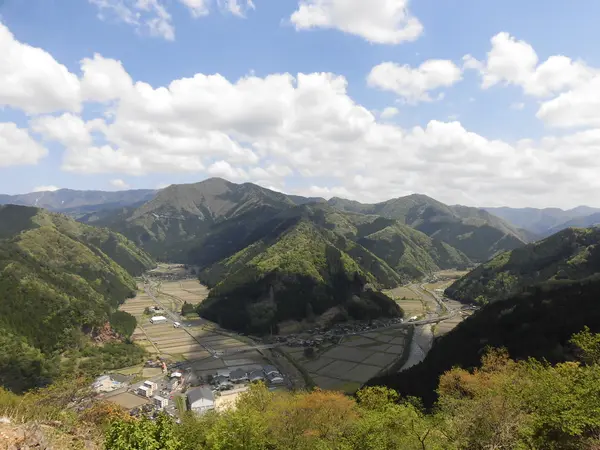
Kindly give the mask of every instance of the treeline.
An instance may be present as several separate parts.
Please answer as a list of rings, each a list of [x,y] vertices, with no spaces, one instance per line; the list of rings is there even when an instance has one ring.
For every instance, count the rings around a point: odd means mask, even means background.
[[[368,387],[358,392],[354,399],[340,393],[321,391],[290,393],[272,392],[262,385],[255,385],[240,397],[235,410],[212,412],[199,416],[189,412],[184,414],[180,425],[163,415],[154,420],[119,417],[112,422],[106,434],[105,448],[112,450],[163,449],[178,450],[220,450],[224,449],[257,450],[302,450],[325,449],[353,450],[422,449],[430,450],[467,449],[597,449],[600,444],[600,335],[594,335],[586,330],[575,335],[572,341],[580,362],[560,363],[554,366],[535,360],[515,362],[502,350],[493,350],[484,355],[480,369],[472,371],[456,368],[444,373],[437,387],[440,397],[432,411],[426,411],[417,398],[400,398],[395,391],[381,387]]]

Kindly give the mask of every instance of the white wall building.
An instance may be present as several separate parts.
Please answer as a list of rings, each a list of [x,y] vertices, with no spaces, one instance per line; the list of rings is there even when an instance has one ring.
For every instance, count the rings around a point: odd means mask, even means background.
[[[190,410],[200,414],[204,413],[215,408],[215,400],[214,395],[211,389],[207,387],[200,387],[187,392],[189,406]]]

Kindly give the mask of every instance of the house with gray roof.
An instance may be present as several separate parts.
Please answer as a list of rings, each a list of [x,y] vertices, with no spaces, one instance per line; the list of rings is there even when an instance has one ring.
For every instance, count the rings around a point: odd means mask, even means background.
[[[190,410],[200,414],[204,413],[215,408],[215,399],[213,391],[209,388],[204,386],[203,387],[199,387],[192,390],[188,391],[187,396],[189,407]]]
[[[241,383],[247,381],[248,381],[248,375],[246,371],[242,369],[235,369],[237,370],[233,370],[230,374],[230,380],[235,383]]]

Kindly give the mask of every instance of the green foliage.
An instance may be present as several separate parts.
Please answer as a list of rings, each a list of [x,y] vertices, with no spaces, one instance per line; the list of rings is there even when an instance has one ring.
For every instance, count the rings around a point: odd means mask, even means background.
[[[112,328],[121,336],[125,338],[129,339],[135,330],[137,323],[136,318],[132,315],[126,312],[117,310],[111,313],[109,321]]]
[[[161,413],[155,420],[151,420],[145,417],[136,421],[117,420],[112,423],[106,434],[105,447],[108,450],[179,450],[183,448],[179,440],[175,436],[173,420],[166,413]]]
[[[190,314],[195,313],[195,309],[194,305],[186,302],[183,303],[181,310],[181,314],[185,316],[186,315]]]
[[[62,351],[81,347],[83,334],[105,325],[119,304],[135,293],[136,285],[130,274],[111,258],[117,259],[137,273],[151,266],[152,260],[123,237],[109,231],[85,226],[63,216],[32,208],[10,205],[0,208],[0,271],[0,339],[6,342],[6,350],[0,358],[0,379],[2,384],[18,391],[43,384],[55,377],[58,369],[57,356]],[[133,322],[123,314],[116,314],[115,323],[126,336]]]

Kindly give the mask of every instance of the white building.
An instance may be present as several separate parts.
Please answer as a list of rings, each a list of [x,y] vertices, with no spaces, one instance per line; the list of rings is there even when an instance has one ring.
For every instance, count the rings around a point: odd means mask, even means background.
[[[92,387],[95,391],[99,393],[104,392],[110,392],[125,386],[125,380],[121,379],[118,377],[111,375],[102,375],[96,379],[92,385]]]
[[[153,399],[154,405],[158,408],[162,409],[168,406],[169,400],[166,398],[159,396],[154,396]]]
[[[215,400],[214,395],[211,389],[207,387],[200,387],[187,392],[187,396],[190,410],[200,414],[204,413],[215,408]]]
[[[282,375],[277,372],[273,372],[269,374],[268,373],[267,378],[270,384],[278,385],[284,383],[284,379]]]
[[[142,385],[137,388],[137,394],[147,398],[149,398],[152,396],[152,392],[147,386],[143,385]]]
[[[165,323],[167,322],[167,318],[163,316],[154,316],[150,319],[150,323],[155,324]]]

